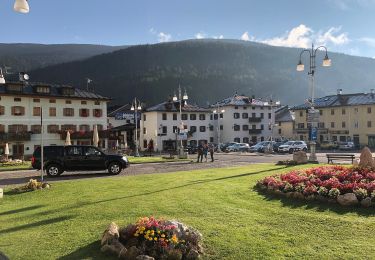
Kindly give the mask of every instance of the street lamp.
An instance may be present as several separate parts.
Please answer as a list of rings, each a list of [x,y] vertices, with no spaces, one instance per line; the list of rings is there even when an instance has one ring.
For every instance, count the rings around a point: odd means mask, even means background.
[[[175,93],[172,100],[175,102],[179,101],[179,105],[180,123],[180,132],[181,134],[184,130],[184,124],[182,120],[182,101],[183,101],[185,105],[187,100],[188,100],[188,96],[186,90],[186,88],[183,95],[182,94],[181,88],[179,84],[178,91],[178,95],[177,97]],[[183,144],[182,136],[180,136],[180,142],[179,157],[181,158],[185,158],[186,156],[184,149]]]
[[[316,114],[316,111],[314,110],[315,86],[314,78],[316,66],[316,54],[319,49],[321,49],[325,50],[325,56],[323,60],[322,66],[327,67],[331,66],[331,61],[328,57],[328,52],[326,47],[324,46],[320,46],[314,49],[314,45],[312,43],[312,48],[310,49],[305,49],[301,51],[300,56],[299,62],[297,65],[297,71],[304,71],[304,65],[302,62],[302,55],[304,52],[308,52],[310,57],[309,64],[309,68],[308,75],[310,76],[311,84],[311,106],[309,112],[309,113],[314,114]],[[317,162],[316,151],[316,137],[311,135],[310,150],[310,154],[309,161],[312,162]],[[316,127],[319,120],[314,117],[311,123],[311,131],[315,131],[316,133]]]
[[[276,105],[276,107],[280,105],[280,101],[275,101],[271,100],[268,102],[264,102],[264,106],[268,106],[269,105],[271,109],[271,118],[269,124],[270,129],[268,130],[271,130],[270,143],[269,152],[272,153],[273,151],[273,130],[275,126],[275,121],[274,119],[272,123],[272,118],[273,116],[275,120],[275,116],[273,110],[273,109]]]
[[[220,122],[220,115],[224,113],[226,111],[223,109],[219,110],[219,105],[216,107],[218,108],[213,111],[214,116],[216,113],[218,116],[217,130],[217,136],[218,140],[217,138],[218,146],[218,152],[221,152],[221,137],[220,133],[221,135]],[[212,118],[215,120],[215,117]]]
[[[135,112],[135,140],[136,144],[135,145],[136,149],[135,153],[135,157],[139,157],[138,140],[138,110],[141,110],[141,102],[136,98],[135,97],[130,110]]]

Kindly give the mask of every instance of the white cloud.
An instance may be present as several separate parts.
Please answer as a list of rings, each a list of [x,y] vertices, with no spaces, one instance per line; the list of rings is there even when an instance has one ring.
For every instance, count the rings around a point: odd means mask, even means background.
[[[224,39],[224,36],[222,35],[218,35],[220,36],[213,36],[214,39]]]
[[[172,38],[171,34],[163,33],[165,32],[160,32],[158,35],[158,41],[161,42],[169,42]]]
[[[194,35],[196,39],[202,39],[206,38],[206,34],[204,32],[200,32]]]
[[[250,41],[251,39],[251,37],[250,37],[248,32],[247,31],[245,32],[241,35],[240,39],[244,41]]]
[[[303,24],[293,28],[288,32],[287,32],[282,36],[258,41],[263,43],[275,46],[294,47],[303,48],[307,48],[311,45],[312,41],[318,44],[327,45],[331,44],[336,45],[342,45],[347,43],[350,41],[347,33],[340,33],[342,27],[332,27],[325,31],[321,31],[316,33],[310,28]]]

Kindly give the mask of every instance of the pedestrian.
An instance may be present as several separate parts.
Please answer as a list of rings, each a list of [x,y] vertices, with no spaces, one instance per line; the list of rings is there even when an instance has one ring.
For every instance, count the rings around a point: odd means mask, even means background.
[[[214,162],[214,146],[212,143],[209,147],[210,156],[211,158],[211,162]]]
[[[206,142],[203,146],[203,154],[205,158],[206,163],[207,162],[207,158],[209,147],[208,149],[208,145]]]
[[[197,148],[197,153],[198,155],[197,162],[202,162],[203,158],[203,145],[200,143]]]

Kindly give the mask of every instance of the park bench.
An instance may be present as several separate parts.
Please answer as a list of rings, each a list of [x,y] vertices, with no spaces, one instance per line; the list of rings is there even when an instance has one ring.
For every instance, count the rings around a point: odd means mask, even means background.
[[[353,154],[341,154],[337,153],[339,154],[326,154],[327,160],[328,158],[328,163],[330,163],[330,161],[333,165],[333,161],[334,159],[345,160],[351,160],[352,164],[353,164],[355,157],[355,155]]]

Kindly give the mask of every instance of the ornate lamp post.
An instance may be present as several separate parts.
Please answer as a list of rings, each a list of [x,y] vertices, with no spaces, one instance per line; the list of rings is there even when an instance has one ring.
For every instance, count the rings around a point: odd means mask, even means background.
[[[138,139],[138,110],[141,110],[141,102],[136,98],[135,97],[130,110],[135,112],[135,146],[136,150],[135,153],[135,157],[139,157],[140,155],[139,156]]]
[[[323,60],[322,66],[327,67],[331,66],[331,61],[328,57],[328,52],[326,47],[324,46],[320,46],[314,49],[314,45],[312,43],[312,48],[310,49],[305,49],[301,51],[300,56],[299,62],[297,66],[297,71],[304,71],[304,65],[302,62],[302,54],[306,52],[310,53],[309,54],[309,68],[308,75],[310,76],[311,86],[311,104],[309,112],[311,114],[316,114],[316,111],[314,109],[315,87],[314,77],[315,73],[316,65],[315,59],[316,61],[316,54],[319,49],[321,49],[325,50],[325,56]],[[309,138],[311,139],[310,146],[310,154],[309,161],[312,162],[317,162],[316,151],[316,141],[315,143],[316,136],[310,135],[314,138]],[[314,131],[316,133],[317,126],[318,120],[314,117],[311,123],[311,131]]]
[[[185,89],[183,96],[182,93],[181,88],[179,84],[178,91],[178,96],[176,96],[176,93],[173,97],[173,100],[174,102],[179,101],[179,105],[180,123],[180,132],[181,134],[183,130],[184,132],[184,124],[182,120],[182,102],[184,102],[184,103],[188,100],[188,96]],[[180,140],[179,157],[182,158],[186,158],[187,156],[184,150],[182,137],[180,135]]]
[[[223,109],[220,110],[219,104],[217,107],[218,108],[213,111],[214,116],[216,113],[218,116],[218,121],[216,131],[217,129],[217,134],[218,140],[217,138],[218,146],[218,152],[221,152],[221,137],[220,120],[220,115],[221,115],[226,111]],[[212,118],[215,119],[215,117]]]

